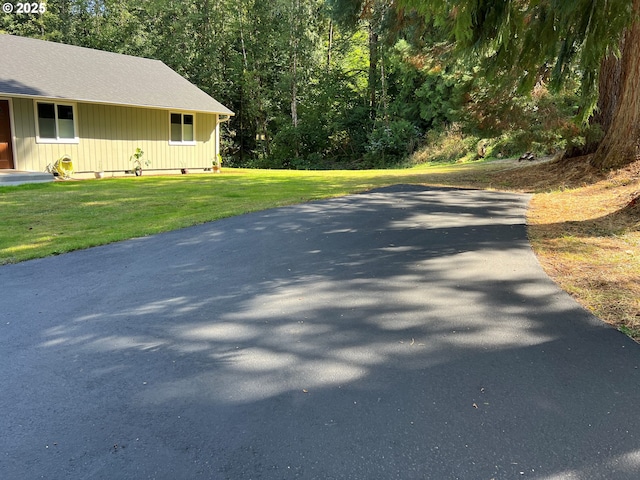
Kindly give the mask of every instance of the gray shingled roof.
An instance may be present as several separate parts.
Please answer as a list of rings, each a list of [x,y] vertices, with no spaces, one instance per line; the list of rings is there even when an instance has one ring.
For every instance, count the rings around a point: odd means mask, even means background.
[[[83,102],[184,110],[232,115],[231,111],[160,61],[4,34],[0,36],[0,94],[70,100]]]

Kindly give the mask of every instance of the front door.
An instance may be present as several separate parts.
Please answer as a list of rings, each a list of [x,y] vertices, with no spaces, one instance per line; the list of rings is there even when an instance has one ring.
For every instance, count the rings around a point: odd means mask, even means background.
[[[0,169],[14,169],[12,146],[12,140],[10,119],[9,108],[9,104],[8,100],[0,100]]]

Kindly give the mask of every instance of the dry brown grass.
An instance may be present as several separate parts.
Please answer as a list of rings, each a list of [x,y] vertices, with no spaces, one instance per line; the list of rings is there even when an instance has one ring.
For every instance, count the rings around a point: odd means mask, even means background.
[[[496,173],[492,179],[493,185],[516,190],[537,192],[531,203],[528,218],[530,238],[534,249],[544,269],[557,283],[597,316],[640,341],[640,161],[623,169],[605,174],[589,167],[587,157],[568,161],[554,161]]]

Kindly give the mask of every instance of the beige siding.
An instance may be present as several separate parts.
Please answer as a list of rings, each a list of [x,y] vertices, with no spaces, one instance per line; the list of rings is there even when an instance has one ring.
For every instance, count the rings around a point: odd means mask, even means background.
[[[75,171],[96,171],[101,163],[104,171],[122,171],[132,169],[132,164],[129,159],[138,147],[144,151],[143,159],[152,162],[148,167],[143,164],[143,168],[151,170],[186,168],[197,169],[210,167],[217,152],[216,143],[217,115],[195,113],[196,145],[169,145],[169,111],[162,110],[77,103],[76,110],[79,144],[45,144],[36,142],[34,104],[32,99],[14,98],[13,103],[16,156],[16,169],[43,171],[48,163],[66,154],[71,155]]]

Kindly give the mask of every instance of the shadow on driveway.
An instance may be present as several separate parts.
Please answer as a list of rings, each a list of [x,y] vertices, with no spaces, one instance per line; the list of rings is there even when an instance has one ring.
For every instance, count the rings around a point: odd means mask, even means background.
[[[524,219],[528,196],[483,191],[397,186],[358,195],[246,215],[170,233],[1,268],[0,350],[2,393],[0,397],[0,478],[37,478],[390,479],[636,479],[640,470],[640,421],[635,414],[640,396],[640,351],[636,344],[591,316],[546,278],[529,247]]]

